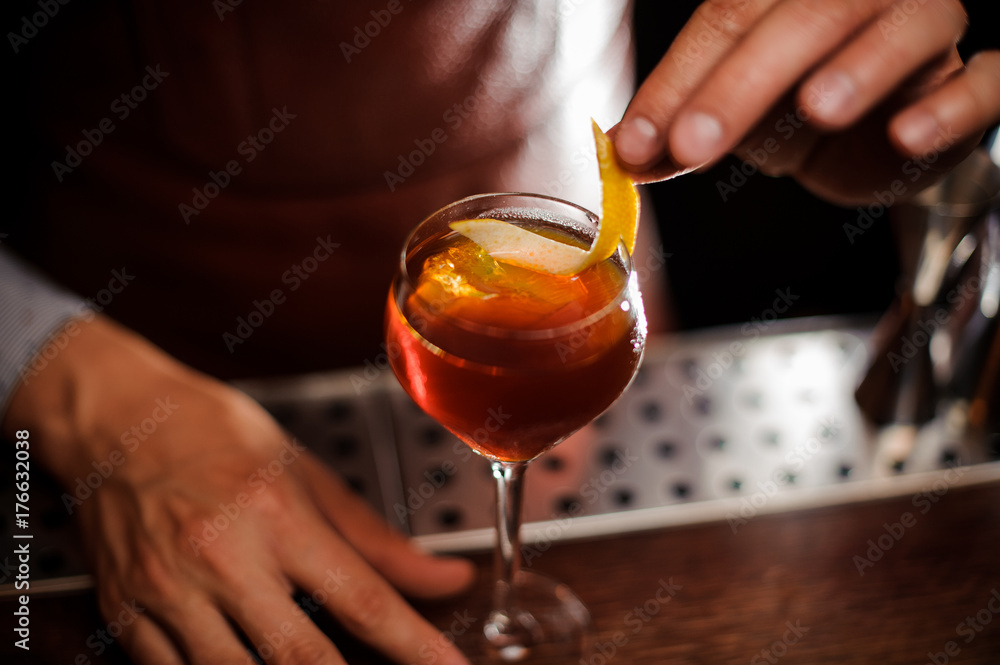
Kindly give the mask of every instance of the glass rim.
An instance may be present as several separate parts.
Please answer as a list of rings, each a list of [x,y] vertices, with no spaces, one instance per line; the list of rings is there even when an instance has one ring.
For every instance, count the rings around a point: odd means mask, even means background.
[[[621,308],[622,303],[629,302],[627,295],[632,288],[638,289],[637,277],[632,265],[632,257],[620,239],[615,255],[620,255],[625,276],[620,289],[613,294],[605,305],[583,318],[571,323],[552,328],[526,330],[471,323],[460,318],[443,313],[436,315],[467,331],[491,337],[501,337],[531,340],[544,340],[565,336],[586,328],[604,318],[615,308]],[[549,195],[521,192],[499,192],[472,195],[459,199],[439,208],[422,219],[407,236],[401,252],[397,279],[405,281],[410,292],[416,295],[416,286],[407,266],[408,251],[415,236],[426,223],[455,207],[479,200],[519,197],[551,202],[580,212],[597,227],[600,221],[597,215],[581,205]],[[434,304],[421,300],[429,308]],[[636,307],[636,303],[630,303],[630,307]]]

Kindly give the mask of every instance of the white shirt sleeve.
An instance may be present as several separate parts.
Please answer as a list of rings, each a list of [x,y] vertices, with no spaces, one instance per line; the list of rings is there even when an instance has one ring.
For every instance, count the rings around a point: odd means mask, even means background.
[[[46,347],[50,340],[54,341],[69,321],[77,317],[93,318],[94,314],[87,302],[55,285],[34,268],[0,246],[0,421],[4,415],[15,390],[42,370],[48,359],[35,356]]]

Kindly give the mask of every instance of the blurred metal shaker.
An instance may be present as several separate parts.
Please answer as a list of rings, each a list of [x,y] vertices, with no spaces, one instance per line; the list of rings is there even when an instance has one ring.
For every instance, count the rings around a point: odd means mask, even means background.
[[[910,201],[896,205],[891,212],[896,228],[903,274],[896,300],[874,330],[872,362],[855,395],[862,411],[877,425],[901,424],[919,426],[934,418],[943,403],[963,405],[968,428],[988,437],[996,435],[1000,421],[1000,217],[1000,167],[991,160],[988,150],[979,148],[953,170],[945,178]]]

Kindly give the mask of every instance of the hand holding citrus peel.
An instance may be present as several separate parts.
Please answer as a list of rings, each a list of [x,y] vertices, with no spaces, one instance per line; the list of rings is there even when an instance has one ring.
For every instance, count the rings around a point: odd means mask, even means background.
[[[453,222],[450,227],[479,245],[493,258],[499,261],[540,272],[559,275],[572,275],[611,256],[621,240],[631,254],[635,245],[639,213],[638,193],[631,177],[617,162],[614,147],[608,136],[592,121],[602,188],[602,212],[597,236],[588,251],[583,249],[545,237],[504,221],[492,219],[476,219]]]

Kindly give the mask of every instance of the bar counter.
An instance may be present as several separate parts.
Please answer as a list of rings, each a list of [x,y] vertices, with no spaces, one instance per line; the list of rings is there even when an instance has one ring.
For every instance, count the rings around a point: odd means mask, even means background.
[[[555,543],[532,561],[532,568],[567,582],[590,608],[595,626],[594,649],[582,662],[597,665],[608,663],[803,663],[996,664],[1000,660],[1000,482],[951,487],[941,494],[909,494],[892,498],[754,516],[734,531],[729,521],[717,520],[585,541]],[[32,597],[30,654],[15,648],[9,630],[0,650],[0,663],[121,664],[129,662],[116,645],[106,646],[98,636],[105,625],[98,615],[92,591]],[[445,631],[477,595],[487,595],[492,574],[489,554],[472,555],[480,568],[480,582],[468,595],[417,607]],[[315,616],[353,665],[388,662],[339,632],[336,626]],[[0,605],[9,618],[15,604],[8,597]]]

